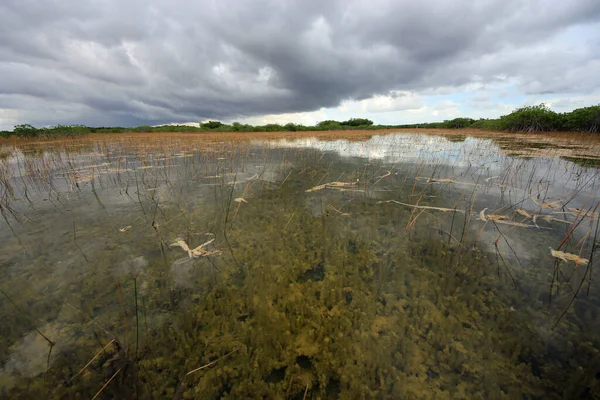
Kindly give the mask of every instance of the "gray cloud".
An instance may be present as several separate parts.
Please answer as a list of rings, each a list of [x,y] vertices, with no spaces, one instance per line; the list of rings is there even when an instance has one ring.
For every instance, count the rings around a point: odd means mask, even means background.
[[[335,106],[348,99],[362,99],[396,90],[408,90],[423,93],[475,83],[483,85],[509,81],[521,94],[568,93],[588,94],[600,88],[598,45],[600,38],[600,3],[596,0],[557,1],[553,0],[508,0],[341,1],[272,1],[264,0],[187,2],[182,0],[106,1],[65,0],[5,0],[0,3],[0,108],[12,110],[25,122],[37,124],[78,123],[101,125],[123,125],[198,120],[209,118],[232,119],[246,116],[303,111]],[[14,122],[0,119],[0,126]]]

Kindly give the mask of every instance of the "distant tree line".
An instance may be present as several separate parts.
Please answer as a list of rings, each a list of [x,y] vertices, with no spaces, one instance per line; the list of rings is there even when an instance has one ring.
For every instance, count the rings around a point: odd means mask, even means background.
[[[13,131],[1,131],[0,135],[5,137],[14,136],[29,138],[45,138],[66,136],[71,137],[95,133],[127,133],[131,132],[138,133],[171,132],[271,132],[300,131],[362,129],[385,129],[391,126],[374,126],[372,120],[361,118],[353,118],[346,121],[323,121],[313,126],[290,123],[283,125],[278,124],[252,125],[235,122],[228,124],[218,121],[209,121],[201,123],[199,127],[183,125],[145,126],[131,127],[89,127],[82,125],[60,125],[42,128],[37,128],[29,124],[18,125],[14,127]]]
[[[600,105],[580,108],[567,113],[559,113],[552,111],[546,104],[518,108],[511,113],[496,119],[485,119],[457,118],[441,122],[400,125],[374,125],[372,120],[361,118],[353,118],[346,121],[324,120],[312,126],[290,123],[283,125],[277,124],[257,125],[257,126],[235,122],[228,124],[218,121],[209,121],[202,123],[199,127],[182,125],[174,126],[170,125],[158,126],[140,126],[131,128],[121,127],[89,127],[81,125],[59,125],[51,127],[37,128],[28,124],[18,125],[14,127],[13,131],[0,131],[0,136],[6,137],[13,136],[29,138],[59,137],[63,136],[70,137],[94,133],[159,132],[279,132],[343,130],[369,130],[403,128],[473,129],[494,130],[512,132],[527,132],[568,131],[596,133],[600,132]]]
[[[458,118],[442,122],[408,125],[402,127],[456,129],[473,128],[487,130],[495,130],[511,132],[528,132],[526,133],[557,131],[566,131],[596,133],[600,133],[600,105],[581,108],[565,113],[558,113],[551,110],[547,105],[543,104],[519,108],[509,114],[496,119],[482,119],[476,120],[469,118]]]

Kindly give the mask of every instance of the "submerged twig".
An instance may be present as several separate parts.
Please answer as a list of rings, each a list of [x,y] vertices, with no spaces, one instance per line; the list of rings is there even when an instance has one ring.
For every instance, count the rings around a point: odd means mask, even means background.
[[[72,381],[78,376],[90,365],[91,365],[94,360],[110,345],[114,342],[115,342],[115,339],[113,339],[101,349],[85,366],[76,374],[68,381]]]
[[[119,368],[111,377],[93,397],[92,400],[95,400],[106,387],[116,376],[121,370],[121,368]]]
[[[193,373],[198,371],[209,367],[215,364],[219,361],[227,357],[237,351],[239,350],[237,349],[235,349],[230,352],[216,360],[202,366],[193,370],[189,371],[185,376],[188,376]]]
[[[283,229],[283,231],[285,231],[290,223],[295,214],[295,210],[290,217],[288,221]]]
[[[76,234],[75,221],[73,221],[73,235],[74,243],[77,248],[87,262],[89,263],[89,260],[80,247],[77,242]]]

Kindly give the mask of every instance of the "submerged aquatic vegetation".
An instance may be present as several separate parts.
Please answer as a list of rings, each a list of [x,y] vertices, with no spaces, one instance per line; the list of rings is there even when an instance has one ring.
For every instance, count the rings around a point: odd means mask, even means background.
[[[20,310],[0,302],[0,323],[7,327],[0,336],[0,383],[9,398],[216,398],[576,398],[599,395],[598,372],[600,288],[591,274],[598,242],[597,173],[557,158],[523,160],[504,155],[492,141],[469,138],[456,142],[434,137],[393,135],[372,137],[367,141],[235,142],[174,136],[156,137],[152,142],[124,138],[72,141],[29,154],[26,147],[3,161],[2,206],[28,218],[16,218],[7,212],[2,230],[1,278]],[[40,369],[35,358],[43,341],[33,327],[57,342],[52,354],[38,354],[49,367]]]

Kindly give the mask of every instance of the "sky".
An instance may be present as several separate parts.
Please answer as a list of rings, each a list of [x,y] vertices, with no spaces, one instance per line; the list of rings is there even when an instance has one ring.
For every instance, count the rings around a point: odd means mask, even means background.
[[[440,121],[457,117],[494,118],[526,105],[545,103],[560,112],[600,103],[600,0],[276,0],[198,0],[0,0],[0,130],[11,130],[14,125],[27,123],[38,127],[60,124],[82,124],[92,126],[131,126],[216,120],[257,124],[294,122],[310,125],[326,119],[344,120],[354,117],[368,118],[382,125]]]

